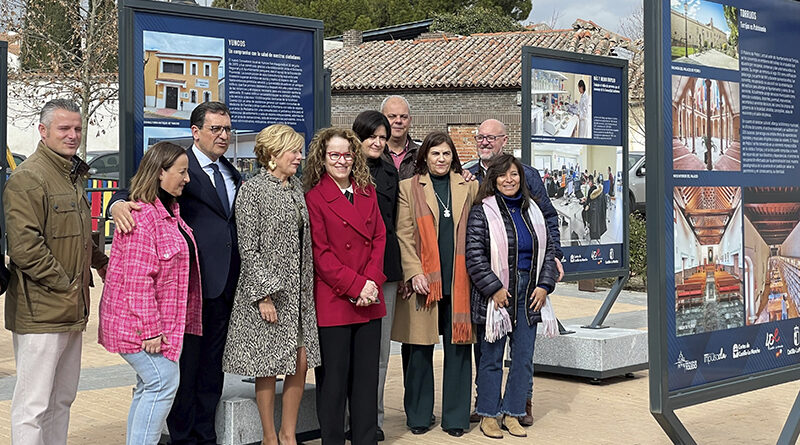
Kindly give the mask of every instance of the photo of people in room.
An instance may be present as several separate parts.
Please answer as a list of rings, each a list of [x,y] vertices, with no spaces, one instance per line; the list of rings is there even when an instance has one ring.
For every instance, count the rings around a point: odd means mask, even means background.
[[[225,67],[224,39],[150,31],[143,31],[144,60],[144,118],[162,118],[188,120],[195,107],[201,103],[211,101],[224,101]]]
[[[552,203],[558,214],[562,246],[577,246],[622,243],[623,203],[616,197],[621,195],[622,147],[534,143],[532,147],[534,166],[538,169]]]
[[[741,171],[739,83],[693,77],[672,75],[673,170],[712,171]]]
[[[793,318],[797,318],[800,305],[800,217],[800,187],[746,187],[744,191],[745,261],[746,313],[748,325]]]
[[[533,69],[532,74],[531,86],[532,100],[531,113],[532,135],[579,138],[592,138],[592,116],[591,75]]]
[[[739,12],[738,8],[704,0],[671,0],[671,57],[674,63],[681,63],[713,67],[734,70],[739,70],[738,37],[738,26]]]
[[[676,335],[681,336],[744,326],[742,231],[742,187],[675,187],[673,192],[674,210],[674,265],[676,294],[675,299]]]

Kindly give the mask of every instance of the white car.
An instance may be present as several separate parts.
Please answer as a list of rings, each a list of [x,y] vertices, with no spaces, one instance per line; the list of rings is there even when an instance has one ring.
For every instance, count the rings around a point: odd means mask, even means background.
[[[646,191],[645,178],[646,180],[645,156],[644,152],[629,152],[628,159],[630,168],[629,173],[629,208],[631,212],[638,210],[644,215],[646,208]]]

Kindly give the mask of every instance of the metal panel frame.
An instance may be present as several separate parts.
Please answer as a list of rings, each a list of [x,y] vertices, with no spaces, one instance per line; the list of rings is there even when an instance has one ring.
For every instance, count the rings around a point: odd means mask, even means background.
[[[522,46],[522,104],[521,109],[522,161],[531,166],[532,153],[531,142],[531,72],[532,68],[531,57],[540,57],[567,61],[609,66],[621,69],[622,75],[621,94],[622,98],[621,135],[623,165],[622,170],[623,196],[627,197],[629,192],[628,161],[628,61],[624,59],[561,51],[529,46]],[[629,249],[630,245],[629,232],[629,204],[627,199],[623,199],[623,261],[619,267],[600,271],[565,273],[564,280],[572,281],[586,279],[610,277],[629,277]]]
[[[135,171],[134,144],[134,101],[132,95],[135,75],[133,47],[135,36],[133,35],[135,14],[141,12],[231,22],[242,24],[304,30],[314,33],[313,64],[314,85],[313,90],[315,132],[325,122],[330,110],[325,107],[323,68],[323,22],[318,20],[272,15],[184,4],[145,0],[123,0],[118,3],[119,27],[119,45],[120,137],[120,187],[126,187]]]
[[[792,365],[757,373],[743,375],[682,390],[670,391],[668,384],[667,305],[666,279],[666,215],[673,210],[666,202],[665,144],[672,130],[665,125],[665,108],[670,94],[664,91],[664,54],[663,41],[666,24],[662,20],[663,7],[669,5],[668,0],[652,0],[644,3],[645,37],[645,91],[646,103],[645,124],[647,129],[646,152],[648,167],[646,188],[648,248],[648,322],[650,411],[664,431],[674,443],[689,444],[697,443],[674,412],[678,409],[795,380],[800,374],[800,365]],[[792,407],[777,444],[794,444],[800,433],[800,394]]]
[[[6,254],[6,234],[5,227],[4,206],[2,198],[2,191],[4,190],[6,179],[6,172],[8,167],[7,152],[7,107],[8,85],[7,86],[8,70],[7,60],[8,56],[8,42],[4,41],[0,41],[0,146],[3,150],[3,156],[0,156],[0,168],[2,168],[2,173],[0,176],[0,255]]]

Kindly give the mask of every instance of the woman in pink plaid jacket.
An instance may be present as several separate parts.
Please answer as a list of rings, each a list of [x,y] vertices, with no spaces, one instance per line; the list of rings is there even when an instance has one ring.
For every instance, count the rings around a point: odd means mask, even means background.
[[[188,158],[183,148],[169,142],[159,142],[146,152],[131,183],[130,196],[142,209],[133,213],[137,228],[126,235],[117,231],[114,236],[104,290],[100,305],[100,321],[98,340],[109,352],[119,353],[136,371],[137,381],[127,423],[127,444],[157,444],[161,434],[161,427],[169,412],[179,383],[179,360],[184,333],[202,335],[200,277],[195,243],[191,230],[181,218],[176,200],[188,181]]]

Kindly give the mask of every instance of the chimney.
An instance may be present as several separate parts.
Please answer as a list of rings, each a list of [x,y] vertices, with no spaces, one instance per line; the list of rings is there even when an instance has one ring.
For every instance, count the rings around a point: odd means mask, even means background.
[[[353,47],[361,45],[363,43],[362,36],[362,31],[353,29],[343,32],[343,47]]]

